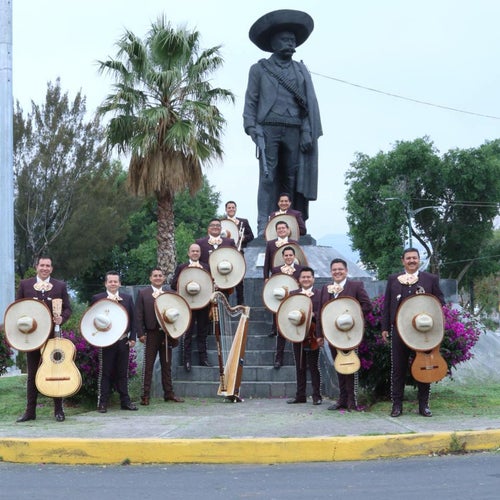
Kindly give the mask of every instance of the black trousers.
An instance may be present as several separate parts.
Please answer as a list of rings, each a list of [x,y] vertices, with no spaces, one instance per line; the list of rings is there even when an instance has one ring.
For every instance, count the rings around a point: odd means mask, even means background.
[[[406,376],[409,368],[409,359],[413,352],[402,340],[395,327],[392,332],[391,349],[392,362],[391,365],[391,398],[394,405],[402,405],[403,399]],[[417,382],[419,407],[427,406],[429,404],[430,388],[430,383]]]
[[[305,349],[301,343],[293,343],[293,349],[295,360],[297,386],[296,395],[297,400],[305,400],[307,396],[307,370],[309,370],[312,388],[312,396],[314,400],[321,399],[320,387],[321,381],[319,367],[319,359],[320,349],[313,350]]]
[[[130,404],[130,397],[128,391],[128,376],[129,350],[128,338],[124,338],[116,342],[110,346],[101,348],[100,357],[100,366],[98,392],[98,405],[107,405],[111,394],[112,382],[119,394],[121,406]]]

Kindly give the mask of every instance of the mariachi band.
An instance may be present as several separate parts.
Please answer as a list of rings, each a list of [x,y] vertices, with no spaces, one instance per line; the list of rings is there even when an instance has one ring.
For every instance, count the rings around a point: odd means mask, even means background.
[[[112,387],[119,393],[121,410],[138,410],[128,394],[128,367],[129,351],[139,341],[145,345],[140,405],[149,406],[154,362],[159,356],[164,400],[180,403],[184,400],[174,394],[171,375],[172,349],[181,344],[183,351],[182,363],[187,372],[191,371],[192,338],[196,335],[199,366],[209,367],[206,344],[209,328],[213,326],[217,341],[220,381],[218,393],[233,401],[242,401],[239,395],[250,307],[244,305],[243,281],[246,269],[244,249],[254,237],[247,219],[236,217],[236,202],[226,202],[226,217],[209,221],[207,236],[196,240],[188,249],[188,261],[177,266],[168,290],[165,286],[165,275],[159,267],[151,270],[149,286],[140,290],[135,303],[130,295],[121,292],[120,274],[112,270],[105,275],[105,291],[94,296],[80,323],[81,334],[87,342],[99,348],[98,411],[106,414]],[[330,265],[332,282],[320,288],[314,287],[314,271],[308,264],[306,254],[298,241],[305,232],[305,224],[301,213],[292,209],[289,195],[283,193],[278,200],[279,210],[272,213],[263,235],[266,239],[263,272],[263,303],[273,316],[271,336],[276,336],[275,370],[281,368],[286,343],[291,342],[295,361],[297,392],[288,404],[307,403],[307,370],[310,374],[313,405],[321,405],[319,355],[322,347],[328,349],[338,377],[339,398],[327,409],[353,411],[359,410],[357,399],[357,374],[361,365],[356,351],[363,338],[365,322],[371,311],[371,303],[362,282],[349,279],[347,264],[343,259],[333,259]],[[14,303],[7,308],[4,321],[7,340],[13,348],[27,353],[27,411],[16,421],[21,422],[36,419],[36,405],[38,392],[54,399],[54,416],[57,421],[64,421],[63,399],[77,393],[82,383],[79,371],[74,362],[75,349],[71,341],[61,337],[60,326],[69,318],[71,311],[66,284],[52,278],[52,260],[41,256],[36,265],[36,277],[21,281]],[[390,416],[397,417],[402,414],[402,394],[410,352],[416,353],[411,372],[418,385],[420,415],[432,416],[429,406],[429,384],[446,376],[446,364],[439,354],[444,328],[441,307],[444,301],[437,277],[418,270],[420,262],[417,249],[406,249],[402,257],[404,272],[390,277],[387,285],[382,336],[387,342],[391,336],[393,408]],[[241,315],[240,322],[234,332],[223,319],[227,316]],[[237,306],[229,306],[229,296],[236,290]]]

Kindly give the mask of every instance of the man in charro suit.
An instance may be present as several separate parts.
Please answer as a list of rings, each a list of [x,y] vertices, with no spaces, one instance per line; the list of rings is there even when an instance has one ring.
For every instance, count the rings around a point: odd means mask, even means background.
[[[318,163],[318,151],[317,142],[322,133],[319,109],[311,77],[305,65],[292,59],[296,47],[304,43],[313,30],[314,22],[307,13],[294,10],[277,10],[264,15],[253,24],[249,33],[250,40],[261,49],[272,54],[268,59],[262,59],[250,67],[243,115],[245,132],[250,135],[259,150],[258,235],[263,235],[267,219],[280,192],[291,193],[296,207],[307,221],[309,201],[317,199]]]
[[[128,390],[128,372],[130,348],[135,346],[137,334],[133,300],[131,295],[118,292],[121,285],[120,274],[116,271],[107,271],[104,284],[107,291],[92,296],[91,305],[100,300],[105,298],[116,301],[124,307],[127,311],[129,322],[129,331],[124,333],[116,342],[109,346],[100,348],[99,358],[100,364],[99,369],[98,392],[98,412],[106,414],[113,382],[120,397],[121,410],[137,411],[138,407],[131,401]]]
[[[165,280],[165,276],[161,268],[153,268],[149,276],[151,286],[139,291],[135,307],[138,337],[140,342],[144,344],[144,360],[142,378],[141,404],[146,406],[150,404],[151,383],[154,365],[157,355],[159,354],[164,401],[183,402],[184,400],[176,396],[173,389],[171,368],[172,356],[172,349],[178,345],[178,339],[168,338],[167,345],[165,341],[167,333],[162,330],[155,313],[155,299],[164,292],[163,287]]]
[[[322,405],[322,399],[320,390],[321,380],[319,368],[319,360],[320,348],[324,342],[320,326],[319,316],[321,309],[321,290],[314,287],[314,270],[307,266],[301,268],[298,278],[300,286],[298,290],[292,291],[290,295],[301,294],[307,295],[311,299],[313,307],[313,315],[311,327],[313,336],[316,340],[317,344],[313,349],[309,336],[302,342],[293,343],[293,347],[296,370],[297,391],[295,397],[287,401],[288,404],[306,403],[307,369],[309,369],[311,380],[313,405]]]
[[[51,303],[53,299],[62,299],[62,311],[60,316],[54,316],[53,319],[54,326],[62,324],[68,320],[72,312],[66,284],[62,281],[56,280],[51,277],[53,269],[51,257],[38,257],[36,265],[36,277],[22,280],[16,294],[16,299],[29,298],[43,301],[49,308],[52,312],[52,305]],[[35,381],[36,373],[40,364],[41,354],[41,350],[37,349],[26,353],[27,361],[27,404],[25,412],[17,420],[17,422],[23,422],[36,419],[36,409],[38,392]],[[53,398],[54,402],[54,414],[56,421],[61,422],[65,420],[62,398]],[[54,328],[50,336],[54,338]]]
[[[187,372],[191,372],[191,362],[192,338],[196,332],[199,359],[199,365],[202,366],[210,367],[207,352],[207,337],[210,324],[209,316],[210,310],[210,304],[200,309],[192,310],[192,318],[190,326],[183,336],[183,359],[184,367]],[[208,264],[200,261],[201,250],[199,243],[192,243],[188,250],[189,261],[177,266],[171,281],[170,286],[172,290],[178,291],[178,281],[180,273],[187,267],[197,267],[203,269],[209,273],[210,271]],[[219,222],[219,234],[220,232],[220,220]]]
[[[348,267],[346,261],[339,258],[335,258],[330,262],[330,267],[333,283],[328,285],[324,285],[321,291],[321,307],[330,300],[340,297],[351,297],[355,299],[360,303],[365,320],[372,309],[371,302],[362,282],[348,279]],[[341,374],[337,372],[339,388],[339,399],[327,408],[330,410],[347,409],[349,411],[358,409],[356,384],[357,374]],[[330,345],[330,350],[334,360],[337,354],[335,347]]]
[[[289,238],[290,229],[287,223],[278,219],[275,225],[277,238],[266,242],[265,256],[263,270],[263,277],[266,282],[272,273],[273,261],[275,253],[281,248],[290,244],[300,245],[297,241]]]
[[[301,236],[305,235],[307,231],[306,228],[302,213],[299,211],[291,208],[292,202],[290,194],[286,193],[280,193],[277,203],[279,210],[272,212],[269,216],[269,220],[270,220],[281,215],[291,215],[296,218],[299,229],[299,233]]]
[[[400,303],[409,296],[420,293],[432,294],[444,305],[445,301],[444,296],[439,284],[438,276],[419,270],[420,262],[419,250],[413,248],[408,248],[403,251],[402,262],[405,272],[389,275],[385,293],[381,324],[383,340],[387,342],[390,335],[392,360],[391,367],[391,394],[392,404],[391,417],[398,417],[402,414],[404,390],[409,358],[413,351],[403,342],[395,324],[397,310]],[[431,417],[432,413],[429,407],[430,387],[428,383],[417,382],[418,392],[419,413],[425,417]]]
[[[281,250],[284,262],[284,264],[280,266],[276,266],[271,269],[271,275],[280,274],[286,274],[293,277],[298,280],[301,272],[304,266],[295,263],[295,251],[293,247],[287,245]],[[273,323],[271,332],[268,336],[277,336],[276,343],[276,349],[274,363],[274,368],[279,369],[283,365],[284,353],[286,345],[286,339],[282,336],[277,334],[276,315],[273,313]]]
[[[218,248],[223,247],[231,247],[236,248],[236,246],[233,239],[224,237],[221,236],[222,227],[220,219],[214,218],[209,221],[208,229],[207,230],[208,234],[206,237],[198,239],[196,241],[200,248],[200,252],[199,261],[208,265],[209,265],[209,257],[212,252]]]
[[[244,250],[250,242],[254,240],[254,235],[247,218],[236,217],[237,206],[235,201],[228,201],[225,205],[225,210],[226,214],[224,218],[233,221],[237,227],[239,232],[243,232],[239,243],[240,251],[244,255]],[[244,285],[242,280],[236,287],[237,304],[240,305],[244,304]]]

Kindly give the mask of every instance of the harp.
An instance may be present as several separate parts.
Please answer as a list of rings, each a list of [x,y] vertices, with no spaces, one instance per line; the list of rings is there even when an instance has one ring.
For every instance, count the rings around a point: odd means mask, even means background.
[[[212,318],[217,346],[220,380],[218,391],[218,395],[226,397],[226,401],[237,402],[243,401],[239,395],[242,376],[247,338],[250,307],[239,305],[234,307],[230,306],[224,294],[216,291],[212,296]]]

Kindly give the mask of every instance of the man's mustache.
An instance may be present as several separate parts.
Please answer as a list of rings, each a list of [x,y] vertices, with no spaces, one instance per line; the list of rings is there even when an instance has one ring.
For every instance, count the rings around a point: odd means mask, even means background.
[[[283,48],[278,51],[278,54],[287,54],[291,52],[293,54],[297,51],[293,48]]]

